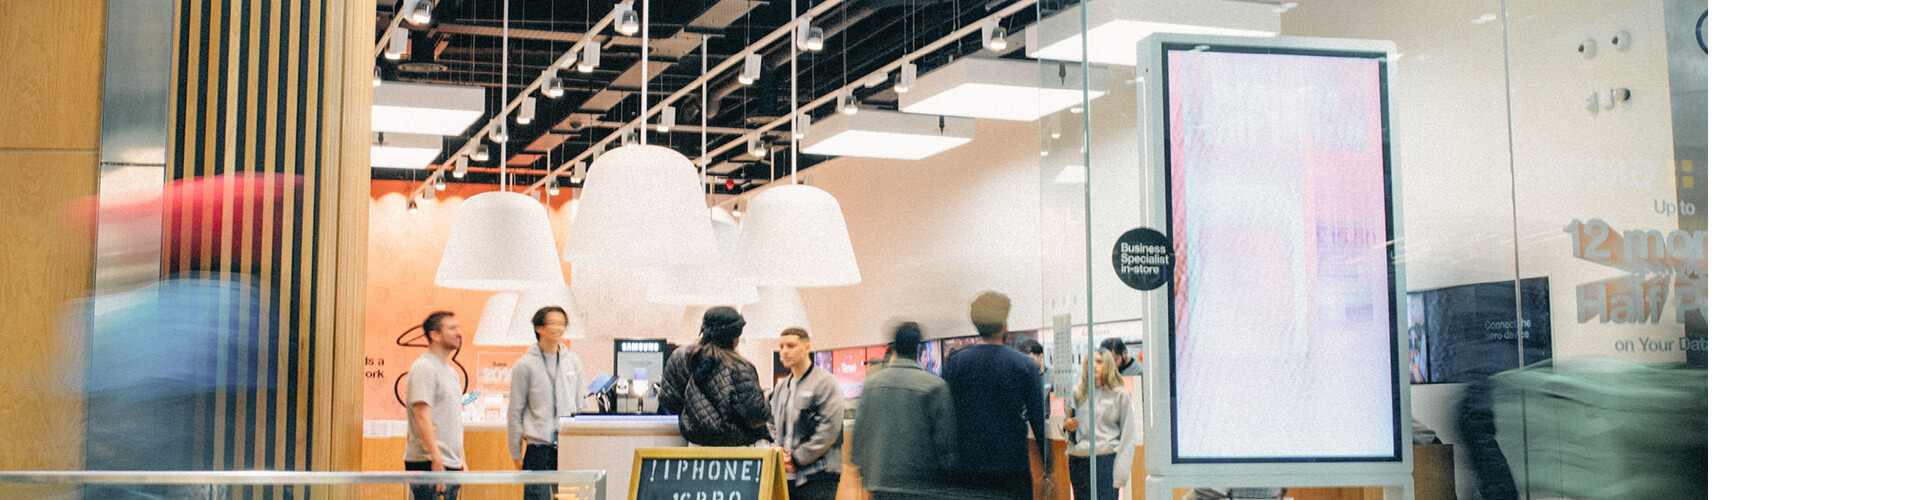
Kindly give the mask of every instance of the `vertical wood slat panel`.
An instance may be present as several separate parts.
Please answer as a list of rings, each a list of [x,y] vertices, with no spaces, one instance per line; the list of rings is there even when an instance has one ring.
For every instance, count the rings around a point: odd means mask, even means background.
[[[364,279],[364,268],[340,264],[364,262],[364,213],[361,204],[342,203],[343,189],[366,189],[365,145],[368,133],[343,132],[342,118],[353,114],[364,128],[366,115],[341,104],[348,95],[366,103],[367,90],[346,84],[370,79],[368,68],[346,69],[342,50],[356,50],[371,61],[371,42],[341,35],[344,26],[371,27],[374,4],[369,0],[314,2],[286,0],[249,4],[239,0],[182,0],[176,34],[177,50],[173,180],[218,175],[227,180],[254,173],[283,173],[299,182],[281,184],[275,197],[246,183],[216,182],[221,202],[168,218],[167,234],[195,236],[174,239],[170,255],[187,260],[172,275],[214,278],[249,277],[257,280],[258,294],[222,304],[217,345],[218,383],[230,389],[217,391],[201,405],[195,418],[203,451],[196,461],[206,468],[339,469],[358,454],[339,451],[357,449],[360,411],[358,370],[337,364],[358,364]],[[240,302],[258,300],[261,308],[250,311]],[[345,282],[361,288],[338,291]]]
[[[336,30],[339,49],[330,49],[329,54],[345,54],[339,60],[339,107],[333,116],[341,139],[332,147],[339,159],[328,164],[329,170],[336,172],[336,209],[339,219],[331,233],[337,235],[333,255],[335,303],[332,331],[335,373],[333,377],[332,405],[329,411],[331,438],[329,464],[335,470],[360,470],[364,392],[361,363],[364,358],[369,208],[362,198],[370,189],[369,147],[371,140],[371,91],[372,65],[365,63],[377,57],[373,37],[357,35],[377,31],[374,0],[332,1],[329,18],[342,20]]]

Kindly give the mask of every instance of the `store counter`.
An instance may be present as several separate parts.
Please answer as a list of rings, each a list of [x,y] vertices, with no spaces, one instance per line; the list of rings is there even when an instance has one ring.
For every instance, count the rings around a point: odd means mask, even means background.
[[[627,498],[634,452],[636,448],[682,447],[687,445],[678,428],[679,417],[674,415],[582,415],[560,419],[560,442],[558,464],[559,470],[605,470],[607,474],[607,498]]]

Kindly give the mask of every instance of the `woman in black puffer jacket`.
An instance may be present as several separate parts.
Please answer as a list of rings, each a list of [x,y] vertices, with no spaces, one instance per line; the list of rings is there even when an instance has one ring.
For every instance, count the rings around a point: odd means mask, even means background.
[[[699,446],[747,446],[771,440],[766,426],[771,418],[770,406],[760,386],[755,367],[735,350],[746,321],[733,307],[720,306],[707,310],[703,318],[700,343],[675,352],[668,360],[660,389],[661,408],[666,412],[680,415],[679,427],[684,438],[691,444]]]

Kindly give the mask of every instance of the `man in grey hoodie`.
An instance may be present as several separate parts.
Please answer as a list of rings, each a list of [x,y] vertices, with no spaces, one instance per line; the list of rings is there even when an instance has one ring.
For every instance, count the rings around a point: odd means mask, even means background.
[[[845,404],[836,378],[823,367],[815,367],[811,358],[810,336],[805,329],[794,327],[781,332],[779,339],[779,358],[792,374],[774,385],[770,403],[773,414],[770,429],[775,446],[781,449],[789,482],[789,498],[796,500],[830,500],[836,497],[842,465],[842,450]]]
[[[507,436],[510,456],[520,470],[537,471],[557,470],[558,418],[575,414],[584,395],[581,379],[583,368],[578,356],[560,342],[568,327],[568,315],[562,307],[549,306],[539,309],[531,319],[538,340],[516,363],[511,374],[507,416]],[[554,484],[529,484],[524,486],[524,499],[551,499]]]

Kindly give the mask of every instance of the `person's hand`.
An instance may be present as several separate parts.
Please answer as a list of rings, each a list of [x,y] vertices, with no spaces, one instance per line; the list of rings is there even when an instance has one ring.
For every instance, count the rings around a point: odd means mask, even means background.
[[[431,462],[430,470],[434,472],[445,472],[446,470],[443,464],[438,458],[433,458]],[[446,491],[446,484],[435,484],[435,491],[440,492]]]
[[[524,468],[523,459],[513,459],[515,470],[525,470]]]
[[[781,447],[780,451],[785,471],[788,472],[794,472],[795,470],[791,455],[788,451]]]
[[[1078,422],[1077,418],[1067,418],[1061,428],[1066,432],[1073,432],[1077,430]]]

